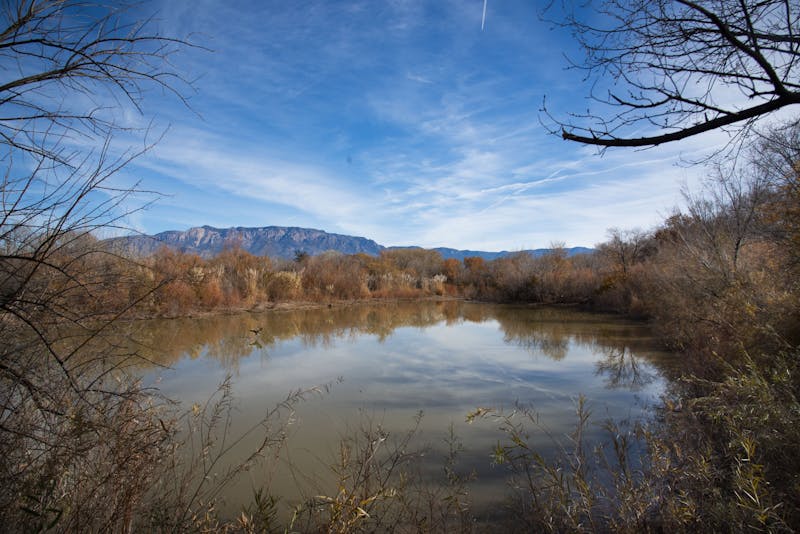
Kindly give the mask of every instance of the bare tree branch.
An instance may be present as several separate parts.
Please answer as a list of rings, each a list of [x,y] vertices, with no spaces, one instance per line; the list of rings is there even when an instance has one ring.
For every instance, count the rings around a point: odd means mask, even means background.
[[[680,140],[705,132],[730,127],[749,129],[757,119],[784,107],[800,104],[800,72],[797,67],[800,50],[800,6],[792,0],[606,0],[596,10],[607,25],[585,22],[577,17],[566,3],[567,17],[556,23],[569,30],[585,51],[585,59],[571,66],[587,71],[587,80],[610,87],[606,96],[589,93],[595,106],[585,114],[572,114],[569,120],[559,120],[543,109],[548,128],[567,140],[604,147],[647,147]]]
[[[79,0],[14,0],[0,10],[0,107],[4,116],[0,118],[0,144],[5,143],[11,148],[30,152],[37,156],[46,156],[60,163],[67,163],[58,149],[60,136],[106,137],[123,126],[108,118],[109,104],[129,105],[140,112],[145,92],[152,88],[163,89],[188,106],[186,96],[191,90],[191,83],[168,62],[172,56],[191,45],[186,41],[165,36],[156,31],[151,19],[129,21],[129,11],[124,4],[88,4]],[[87,10],[100,12],[98,16],[87,16]]]

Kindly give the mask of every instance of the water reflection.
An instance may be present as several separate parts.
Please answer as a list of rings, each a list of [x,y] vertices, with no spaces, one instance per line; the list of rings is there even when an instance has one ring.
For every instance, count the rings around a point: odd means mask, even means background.
[[[637,391],[651,383],[657,378],[656,373],[649,370],[628,347],[602,347],[603,359],[598,361],[596,365],[597,374],[605,377],[607,388],[624,388],[633,391]]]
[[[300,405],[288,448],[293,469],[270,474],[270,491],[286,497],[287,506],[300,497],[294,491],[299,471],[315,480],[323,459],[330,457],[345,429],[358,426],[359,413],[372,414],[390,434],[402,435],[418,412],[422,411],[421,437],[431,448],[430,459],[442,458],[445,438],[451,423],[466,447],[461,459],[479,475],[471,490],[475,501],[495,499],[504,492],[505,473],[491,466],[488,455],[501,437],[489,420],[467,425],[465,416],[480,406],[511,410],[517,401],[533,407],[552,436],[568,435],[574,423],[574,400],[582,393],[600,417],[630,417],[643,413],[643,405],[664,389],[658,366],[669,356],[658,351],[646,327],[612,317],[561,309],[493,305],[447,301],[439,302],[401,302],[188,319],[137,322],[135,335],[142,353],[161,367],[141,366],[145,379],[158,384],[163,393],[188,405],[205,400],[228,372],[235,375],[235,393],[239,401],[237,426],[244,427],[293,389],[341,380],[329,394]],[[246,497],[264,481],[254,478],[230,495],[231,504]],[[441,464],[431,460],[430,470],[441,470]],[[543,439],[539,445],[545,448],[552,444]]]
[[[598,373],[641,373],[636,364],[640,358],[652,355],[653,341],[642,325],[623,321],[607,316],[568,309],[489,305],[451,301],[437,302],[398,302],[379,304],[362,304],[326,309],[317,308],[192,318],[144,321],[138,323],[133,336],[142,354],[158,365],[171,366],[183,358],[195,359],[201,356],[216,360],[227,368],[236,370],[239,359],[256,355],[268,357],[271,348],[284,341],[299,340],[308,348],[331,348],[339,341],[352,341],[367,334],[383,344],[399,328],[413,327],[422,329],[441,324],[451,326],[466,322],[479,324],[495,321],[502,332],[504,342],[524,349],[535,357],[544,356],[556,361],[564,359],[572,342],[606,354],[604,363],[598,363]],[[619,387],[621,377],[609,380],[609,387]],[[617,368],[628,366],[627,372]]]
[[[371,335],[383,343],[398,327],[412,327],[425,328],[442,322],[452,324],[462,318],[460,311],[464,303],[454,302],[423,303],[401,302],[378,305],[356,305],[326,309],[300,309],[248,314],[224,315],[200,318],[185,318],[164,320],[142,321],[134,338],[148,359],[162,365],[172,365],[184,357],[196,358],[201,355],[217,360],[225,366],[234,369],[239,359],[257,354],[268,356],[270,348],[283,341],[299,340],[307,347],[331,348],[339,340],[352,340],[362,335]],[[486,318],[469,319],[481,322]]]

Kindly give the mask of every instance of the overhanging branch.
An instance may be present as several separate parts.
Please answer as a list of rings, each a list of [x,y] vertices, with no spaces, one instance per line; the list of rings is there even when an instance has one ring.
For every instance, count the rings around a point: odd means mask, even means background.
[[[718,117],[687,128],[683,128],[673,132],[661,135],[635,138],[626,138],[577,135],[562,129],[562,139],[591,145],[607,147],[637,147],[654,146],[687,138],[702,133],[737,123],[763,115],[792,104],[800,104],[800,93],[789,93],[788,95],[779,97],[763,104]]]

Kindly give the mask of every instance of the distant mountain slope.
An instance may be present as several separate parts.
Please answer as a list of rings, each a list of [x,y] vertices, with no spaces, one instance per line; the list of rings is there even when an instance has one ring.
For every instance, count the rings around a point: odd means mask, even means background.
[[[188,253],[193,253],[205,258],[213,257],[229,245],[236,244],[254,255],[264,255],[276,258],[293,259],[297,250],[313,255],[332,250],[347,254],[363,253],[376,256],[383,250],[415,248],[421,247],[385,247],[368,238],[329,233],[321,230],[293,227],[280,227],[276,226],[249,228],[241,227],[222,229],[209,226],[202,226],[183,231],[167,231],[151,236],[140,235],[113,238],[106,241],[114,251],[142,257],[150,255],[163,246]],[[435,248],[443,257],[462,260],[466,257],[477,256],[490,260],[512,254],[508,251],[496,252]],[[590,248],[577,247],[566,249],[569,256],[593,252]],[[523,251],[539,257],[547,252],[549,248]]]
[[[517,252],[506,251],[492,252],[465,250],[460,250],[440,247],[433,249],[439,252],[445,258],[454,258],[462,261],[465,257],[478,256],[486,260],[491,260],[503,257]],[[574,247],[565,249],[569,257],[581,254],[591,253],[594,249],[583,247]],[[552,249],[535,249],[533,250],[524,250],[522,251],[537,257],[550,253]]]
[[[151,236],[131,236],[110,239],[109,243],[113,248],[140,256],[150,255],[163,246],[189,253],[193,253],[205,258],[212,257],[222,251],[226,245],[238,244],[243,249],[255,255],[264,255],[272,257],[293,258],[297,249],[313,255],[330,250],[335,250],[347,254],[364,253],[377,256],[383,247],[367,238],[328,233],[320,230],[294,227],[281,227],[275,226],[252,228],[239,227],[223,229],[205,226],[183,231],[167,231]]]

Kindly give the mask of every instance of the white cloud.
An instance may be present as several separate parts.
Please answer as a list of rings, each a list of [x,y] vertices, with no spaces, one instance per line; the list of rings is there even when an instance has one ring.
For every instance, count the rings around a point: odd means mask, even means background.
[[[285,205],[316,216],[343,219],[355,217],[369,206],[369,197],[361,191],[352,191],[344,180],[313,164],[297,162],[278,157],[261,148],[252,146],[233,147],[211,134],[177,128],[140,164],[194,187],[200,187],[208,191],[236,195],[241,202],[256,201]]]
[[[459,1],[430,4],[397,0],[377,6],[364,2],[335,3],[311,2],[301,10],[293,4],[254,2],[243,6],[205,0],[188,8],[166,3],[167,17],[184,30],[206,32],[216,53],[193,55],[193,69],[208,61],[197,102],[204,120],[183,120],[142,164],[162,178],[176,210],[184,197],[186,224],[250,224],[256,212],[267,213],[271,224],[307,224],[328,230],[367,236],[385,245],[411,244],[492,250],[544,246],[556,239],[571,245],[590,245],[602,239],[608,226],[651,226],[679,200],[680,183],[693,181],[704,171],[675,166],[682,159],[699,159],[724,139],[724,134],[713,134],[672,146],[643,151],[609,150],[601,158],[595,148],[568,143],[547,134],[537,121],[542,95],[556,91],[564,103],[576,95],[569,93],[575,73],[561,73],[546,34],[528,31],[541,25],[520,20],[519,15],[535,15],[527,4],[490,7],[491,23],[480,33],[481,10],[465,10]]]

